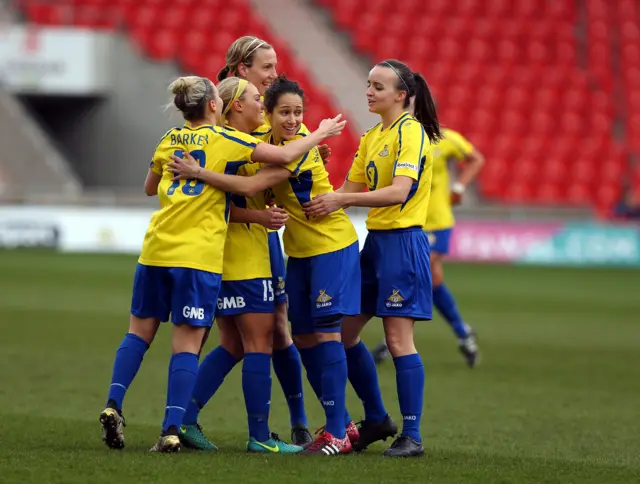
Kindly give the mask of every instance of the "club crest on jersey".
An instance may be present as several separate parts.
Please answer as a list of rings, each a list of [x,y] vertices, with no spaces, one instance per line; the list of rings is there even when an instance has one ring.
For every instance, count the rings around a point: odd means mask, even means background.
[[[386,307],[391,308],[399,308],[403,307],[403,303],[405,299],[400,293],[399,289],[393,289],[392,294],[387,298]]]
[[[325,292],[327,291],[323,289],[319,291],[319,295],[316,300],[316,307],[319,308],[323,308],[328,307],[332,305],[331,301],[332,297]]]
[[[378,156],[383,157],[385,157],[389,155],[388,147],[389,146],[385,144],[383,149],[378,155]]]

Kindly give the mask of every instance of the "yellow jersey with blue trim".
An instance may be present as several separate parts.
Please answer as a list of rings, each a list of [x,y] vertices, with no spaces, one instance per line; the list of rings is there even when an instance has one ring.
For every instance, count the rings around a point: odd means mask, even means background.
[[[442,129],[443,138],[432,146],[433,158],[433,174],[431,186],[431,196],[424,229],[430,231],[447,229],[453,227],[455,223],[451,202],[449,166],[450,160],[463,161],[474,149],[473,145],[458,132],[448,129]]]
[[[235,281],[262,278],[270,278],[272,274],[270,265],[268,241],[266,229],[261,224],[230,223],[227,234],[224,251],[224,260],[223,281]],[[260,192],[252,197],[244,197],[236,194],[231,195],[231,202],[238,207],[253,210],[265,210],[265,192]],[[245,176],[252,176],[256,174],[260,166],[258,163],[241,165],[236,175]],[[226,126],[227,130],[234,134],[239,132],[233,128]]]
[[[291,172],[290,178],[272,187],[276,203],[287,211],[290,217],[285,227],[283,236],[284,250],[290,257],[303,258],[329,253],[346,248],[358,240],[358,236],[350,219],[342,209],[320,218],[308,218],[302,210],[302,205],[320,194],[334,191],[333,187],[329,181],[329,175],[321,158],[318,149],[315,147],[297,160],[284,167]],[[295,140],[307,135],[299,131]]]
[[[231,133],[222,128],[206,125],[195,127],[187,126],[171,129],[163,136],[156,149],[150,164],[151,171],[162,177],[158,187],[158,196],[161,208],[153,214],[143,244],[139,261],[142,265],[191,268],[221,274],[223,270],[223,252],[227,231],[231,196],[198,180],[187,180],[171,181],[174,175],[169,171],[170,155],[182,156],[186,152],[190,153],[204,168],[218,173],[235,174],[241,166],[251,162],[252,153],[260,140],[242,133]]]
[[[359,147],[347,177],[349,181],[366,184],[369,191],[377,190],[391,185],[395,176],[406,176],[412,179],[413,183],[405,203],[391,206],[370,208],[366,222],[368,230],[390,230],[424,226],[429,200],[433,163],[429,139],[423,127],[415,117],[406,112],[396,119],[387,129],[383,129],[381,123],[370,129],[362,136]]]
[[[271,126],[267,117],[263,114],[263,118],[264,124],[251,133],[251,135],[256,137],[261,140],[267,142],[271,139],[272,135]],[[307,135],[311,133],[310,132],[307,127],[303,124],[301,124],[297,134]],[[272,189],[267,189],[265,192],[265,200],[273,200],[274,197]],[[276,230],[268,229],[267,228],[267,232],[276,232]]]

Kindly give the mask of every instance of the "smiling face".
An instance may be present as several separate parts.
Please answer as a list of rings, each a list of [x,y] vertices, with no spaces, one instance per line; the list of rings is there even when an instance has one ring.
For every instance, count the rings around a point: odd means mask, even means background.
[[[289,93],[285,93],[280,95],[273,112],[267,114],[272,128],[273,135],[279,140],[289,140],[294,139],[303,121],[303,99],[299,94]]]
[[[369,73],[366,95],[370,112],[380,114],[388,111],[393,108],[399,103],[403,103],[408,92],[399,90],[397,87],[399,80],[398,76],[393,69],[382,66],[375,66]]]
[[[264,95],[265,91],[269,88],[277,76],[276,66],[277,64],[277,57],[274,48],[259,48],[253,56],[251,68],[242,63],[238,67],[238,72],[239,76],[247,80],[253,84],[258,88],[260,95]]]

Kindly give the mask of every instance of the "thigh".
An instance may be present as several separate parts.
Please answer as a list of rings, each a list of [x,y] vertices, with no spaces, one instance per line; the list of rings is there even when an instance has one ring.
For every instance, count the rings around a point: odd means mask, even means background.
[[[381,254],[379,262],[378,287],[378,297],[376,305],[376,315],[380,317],[403,317],[418,320],[430,320],[432,316],[432,292],[429,253],[429,247],[426,234],[420,230],[415,230],[388,234],[381,238]]]
[[[241,360],[244,354],[244,349],[241,336],[238,328],[235,323],[234,318],[231,316],[224,317],[216,316],[216,324],[218,328],[219,336],[219,344],[238,360]]]
[[[169,274],[170,268],[143,265],[137,264],[134,279],[131,308],[130,311],[131,315],[141,319],[147,319],[151,318],[161,321],[168,321],[171,310],[170,302],[172,291],[172,281]]]
[[[216,304],[221,285],[221,275],[214,273],[193,269],[183,268],[171,268],[170,272],[173,284],[171,300],[172,323],[177,324],[185,324],[198,327],[208,327],[212,325],[215,312]]]
[[[273,313],[268,314],[262,313],[245,313],[234,317],[236,324],[241,335],[245,353],[257,352],[268,353],[272,353],[272,340],[275,327],[275,317]]]
[[[276,303],[281,303],[286,302],[286,272],[284,256],[278,232],[270,232],[268,236],[271,271],[272,271],[272,286],[273,286]]]
[[[311,306],[309,294],[310,290],[309,280],[310,276],[309,271],[309,263],[308,259],[295,258],[289,257],[286,276],[286,282],[289,304],[288,315],[293,335],[300,335],[313,333],[313,328]]]
[[[259,278],[240,281],[222,281],[221,289],[217,301],[217,314],[221,316],[233,316],[246,313],[274,313],[274,292],[271,278]]]

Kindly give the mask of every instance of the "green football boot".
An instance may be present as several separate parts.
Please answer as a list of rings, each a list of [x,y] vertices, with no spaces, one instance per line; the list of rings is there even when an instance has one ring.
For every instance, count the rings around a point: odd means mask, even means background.
[[[198,424],[193,425],[181,425],[179,436],[182,443],[188,448],[206,451],[216,451],[219,449],[203,434],[202,427]]]

